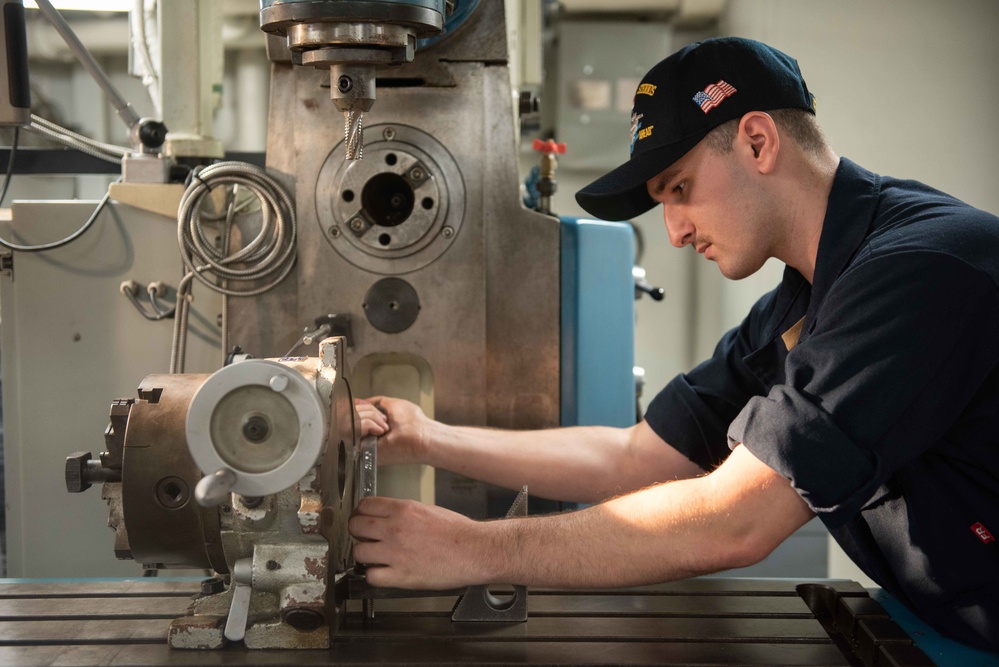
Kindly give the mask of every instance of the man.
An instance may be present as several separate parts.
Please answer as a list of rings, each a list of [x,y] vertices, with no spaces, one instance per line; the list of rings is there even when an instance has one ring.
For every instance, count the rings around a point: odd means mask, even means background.
[[[365,432],[379,435],[381,463],[421,461],[513,489],[526,483],[539,496],[598,504],[580,512],[499,522],[475,522],[440,508],[381,498],[364,500],[350,523],[358,562],[380,564],[366,575],[373,585],[434,589],[497,582],[552,586],[624,586],[664,581],[756,563],[816,514],[863,571],[943,632],[981,647],[999,647],[999,469],[999,219],[920,184],[878,176],[832,153],[815,123],[813,99],[793,59],[759,42],[726,37],[688,46],[654,67],[638,87],[634,103],[630,161],[576,193],[582,207],[603,219],[627,219],[660,204],[672,245],[694,247],[732,280],[751,275],[771,256],[787,264],[782,284],[755,304],[743,324],[723,337],[711,359],[671,382],[651,403],[644,421],[628,429],[590,427],[523,433],[447,426],[428,419],[412,404],[387,398],[357,405]]]

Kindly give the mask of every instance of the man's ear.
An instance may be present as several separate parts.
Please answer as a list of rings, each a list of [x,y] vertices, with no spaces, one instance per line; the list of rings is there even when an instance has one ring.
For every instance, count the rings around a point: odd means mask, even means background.
[[[762,174],[767,174],[772,172],[776,164],[776,159],[780,148],[779,135],[775,123],[770,115],[764,112],[753,111],[746,114],[741,118],[736,141],[737,146],[742,148],[739,154],[750,160],[757,171]]]

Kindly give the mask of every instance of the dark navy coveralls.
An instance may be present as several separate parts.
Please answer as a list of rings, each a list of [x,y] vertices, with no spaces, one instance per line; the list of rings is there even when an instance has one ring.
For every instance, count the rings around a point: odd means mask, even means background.
[[[724,335],[711,359],[671,381],[650,404],[645,420],[661,438],[707,470],[719,465],[738,442],[790,482],[846,552],[868,575],[942,633],[985,648],[999,648],[999,219],[919,183],[876,175],[843,158],[834,181],[821,234],[813,285],[788,266],[779,287],[759,300],[741,325]]]

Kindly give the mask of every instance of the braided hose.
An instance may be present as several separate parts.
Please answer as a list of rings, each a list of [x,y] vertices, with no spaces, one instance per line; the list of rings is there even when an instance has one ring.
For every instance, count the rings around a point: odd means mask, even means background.
[[[178,302],[182,307],[176,319],[170,372],[183,372],[186,343],[187,304],[194,278],[224,297],[259,295],[273,288],[285,279],[295,264],[297,221],[292,198],[281,183],[261,168],[242,162],[218,162],[194,172],[190,184],[183,194],[178,211],[178,242],[182,259],[187,273],[178,290]],[[262,224],[256,236],[242,247],[230,254],[229,245],[236,190],[247,190],[257,197],[261,207]],[[217,247],[205,234],[205,224],[218,224],[221,217],[202,210],[204,201],[216,187],[232,187],[233,191],[224,220],[221,247]]]

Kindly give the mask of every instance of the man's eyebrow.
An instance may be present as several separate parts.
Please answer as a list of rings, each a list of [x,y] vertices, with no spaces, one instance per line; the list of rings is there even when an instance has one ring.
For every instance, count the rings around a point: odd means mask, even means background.
[[[654,194],[660,194],[666,187],[677,175],[680,170],[678,166],[674,164],[665,170],[658,176],[656,178],[653,189]]]

